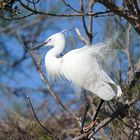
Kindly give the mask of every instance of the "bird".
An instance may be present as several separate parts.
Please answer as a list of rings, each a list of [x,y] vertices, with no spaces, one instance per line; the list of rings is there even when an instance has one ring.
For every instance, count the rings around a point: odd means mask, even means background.
[[[122,95],[122,91],[119,85],[114,82],[109,75],[106,69],[105,63],[105,60],[110,52],[115,50],[113,46],[113,44],[118,36],[119,32],[114,38],[109,39],[94,45],[92,44],[83,46],[82,48],[75,49],[70,51],[61,57],[60,56],[61,52],[62,53],[66,46],[66,42],[65,31],[61,31],[61,32],[56,33],[47,38],[43,44],[45,47],[49,46],[53,47],[46,53],[45,58],[45,64],[48,75],[53,78],[62,77],[63,77],[69,81],[74,85],[79,87],[96,95],[100,98],[101,98],[101,101],[98,108],[93,120],[95,121],[100,108],[104,101],[108,101],[112,100],[116,96],[120,97]]]

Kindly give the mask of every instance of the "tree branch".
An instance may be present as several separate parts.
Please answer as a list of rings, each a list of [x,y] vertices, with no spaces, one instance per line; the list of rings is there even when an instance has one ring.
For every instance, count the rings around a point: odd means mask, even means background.
[[[89,34],[90,34],[89,38],[90,44],[92,44],[93,36],[92,29],[93,31],[93,16],[89,16]],[[92,13],[94,11],[92,10],[95,3],[94,0],[90,0],[89,3],[89,13]]]
[[[130,36],[131,24],[128,24],[128,27],[126,31],[126,52],[128,59],[128,63],[130,70],[131,76],[134,72],[134,67],[132,61],[131,53],[130,46]]]
[[[94,0],[97,2],[104,5],[106,7],[119,16],[125,18],[131,25],[132,23],[132,25],[140,36],[140,22],[139,13],[137,16],[133,11],[132,9],[132,11],[129,9],[125,9],[121,7],[119,7],[113,3],[108,0]]]
[[[31,101],[31,100],[28,95],[27,98],[28,100],[32,110],[35,117],[35,118],[40,126],[49,134],[51,135],[49,136],[51,136],[57,140],[59,140],[59,138],[48,129],[40,122],[36,114],[32,104]]]
[[[78,13],[82,13],[81,12],[71,6],[70,4],[66,3],[66,1],[64,0],[62,0],[65,5],[74,11]]]
[[[86,44],[90,43],[82,36],[82,35],[79,29],[77,27],[75,30],[80,40]]]
[[[128,103],[124,105],[120,108],[118,109],[114,112],[113,112],[111,116],[102,121],[94,128],[92,129],[94,130],[92,130],[87,133],[82,134],[79,136],[74,138],[73,140],[82,140],[84,138],[88,138],[88,139],[92,138],[95,134],[96,133],[102,128],[106,125],[112,121],[121,114],[125,111],[129,109],[131,106],[135,104],[138,99],[132,99],[132,100],[128,102]]]
[[[76,13],[72,14],[58,14],[46,12],[44,12],[37,10],[36,11],[23,3],[23,2],[20,1],[22,0],[17,0],[21,5],[22,7],[29,11],[34,13],[35,14],[40,14],[48,16],[61,17],[73,17],[80,16],[78,17],[85,16],[93,16],[98,17],[98,16],[111,13],[111,11],[110,10],[104,11],[93,13],[80,13],[74,14]]]
[[[82,21],[84,29],[87,35],[88,37],[89,35],[88,28],[87,27],[84,15],[82,17]],[[81,0],[80,3],[80,7],[81,13],[84,13],[83,2],[83,0]]]

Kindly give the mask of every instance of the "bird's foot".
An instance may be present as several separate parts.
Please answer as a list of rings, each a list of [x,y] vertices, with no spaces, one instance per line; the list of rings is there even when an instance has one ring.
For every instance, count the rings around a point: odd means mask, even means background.
[[[84,127],[83,130],[84,133],[86,133],[90,130],[96,125],[97,121],[96,119],[96,121],[92,121],[89,125]]]
[[[89,125],[84,127],[83,129],[78,132],[77,136],[78,136],[84,133],[85,134],[89,132],[98,122],[97,119],[96,121],[92,121]]]

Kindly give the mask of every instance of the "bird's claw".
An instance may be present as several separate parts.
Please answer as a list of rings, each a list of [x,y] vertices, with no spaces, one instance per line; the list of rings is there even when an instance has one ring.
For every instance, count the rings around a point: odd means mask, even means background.
[[[80,132],[78,132],[77,136],[78,136],[82,133],[86,133],[90,130],[96,125],[97,121],[96,119],[96,121],[92,121],[89,125],[84,127]]]
[[[98,121],[92,121],[89,125],[84,127],[83,130],[84,134],[85,133],[92,129],[94,125],[95,126],[97,122]]]

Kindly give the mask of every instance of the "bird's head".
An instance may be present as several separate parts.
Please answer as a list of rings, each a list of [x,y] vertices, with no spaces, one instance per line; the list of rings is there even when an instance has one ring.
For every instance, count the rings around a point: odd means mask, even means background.
[[[54,34],[49,37],[48,38],[44,43],[46,44],[43,46],[57,46],[58,44],[61,45],[65,45],[65,37],[64,32],[61,31],[61,32]]]
[[[65,34],[63,34],[67,31],[65,30],[64,30],[60,32],[52,35],[49,37],[48,36],[48,40],[47,38],[44,43],[38,46],[31,49],[32,50],[38,49],[44,46],[54,46],[52,47],[56,46],[54,47],[61,46],[62,49],[64,49],[65,45]]]

